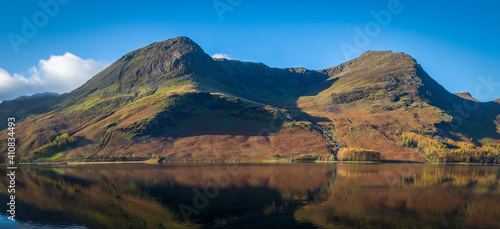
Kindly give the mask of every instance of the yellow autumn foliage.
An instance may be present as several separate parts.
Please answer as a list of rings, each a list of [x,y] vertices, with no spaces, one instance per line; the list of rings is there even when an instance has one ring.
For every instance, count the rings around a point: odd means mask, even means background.
[[[500,162],[500,145],[493,143],[484,144],[481,148],[469,142],[456,142],[451,139],[447,139],[443,141],[427,136],[409,132],[404,132],[401,137],[401,142],[404,147],[415,149],[434,162],[463,162],[486,163],[496,163]]]
[[[337,154],[337,160],[342,161],[380,161],[381,159],[381,154],[378,152],[371,150],[360,148],[341,148]]]
[[[62,149],[67,146],[73,145],[77,140],[75,137],[71,136],[70,137],[68,133],[63,133],[55,138],[53,141],[35,149],[35,154],[38,155],[42,155],[56,151]]]

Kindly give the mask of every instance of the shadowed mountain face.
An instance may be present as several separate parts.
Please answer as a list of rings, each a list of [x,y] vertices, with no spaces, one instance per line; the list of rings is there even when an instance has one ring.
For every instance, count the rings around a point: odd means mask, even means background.
[[[17,98],[13,100],[6,100],[0,103],[0,120],[7,120],[8,117],[16,117],[18,122],[23,121],[27,116],[32,115],[41,114],[52,110],[52,106],[62,100],[65,95],[60,95],[56,93],[39,93],[31,96],[22,96]]]
[[[360,57],[329,69],[314,71],[301,68],[273,69],[261,63],[253,63],[222,59],[213,59],[189,38],[180,37],[155,43],[127,54],[71,93],[44,100],[36,111],[19,108],[12,112],[13,106],[27,107],[23,103],[5,102],[0,105],[2,115],[12,115],[24,119],[17,127],[18,146],[24,160],[68,160],[109,157],[140,157],[163,156],[169,158],[186,159],[190,158],[261,159],[272,157],[328,157],[334,155],[339,147],[366,148],[380,151],[385,159],[427,161],[422,156],[398,145],[401,133],[409,131],[477,142],[484,138],[494,142],[500,139],[498,131],[500,104],[496,102],[482,103],[451,94],[429,76],[415,60],[407,54],[384,51],[363,53]],[[3,135],[0,141],[7,141]]]

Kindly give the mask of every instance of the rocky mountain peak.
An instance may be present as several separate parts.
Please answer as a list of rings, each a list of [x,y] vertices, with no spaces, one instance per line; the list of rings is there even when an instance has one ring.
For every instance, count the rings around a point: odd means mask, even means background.
[[[72,92],[73,95],[80,95],[87,92],[106,88],[116,84],[117,92],[123,92],[139,87],[156,87],[161,84],[166,80],[181,77],[189,77],[195,75],[203,75],[206,70],[211,68],[214,62],[212,58],[204,52],[202,48],[189,38],[183,36],[151,44],[128,53],[122,57],[110,66],[95,76],[81,87]]]

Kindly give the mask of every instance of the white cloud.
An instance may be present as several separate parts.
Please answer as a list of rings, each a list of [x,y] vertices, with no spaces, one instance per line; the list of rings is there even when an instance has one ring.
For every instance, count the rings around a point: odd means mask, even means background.
[[[233,60],[232,59],[228,54],[224,54],[216,53],[217,54],[213,54],[212,57],[213,58],[224,58],[229,60]]]
[[[91,59],[83,59],[68,52],[63,55],[56,56],[52,55],[48,60],[40,60],[37,67],[34,66],[29,69],[29,78],[18,74],[12,75],[0,67],[0,101],[7,99],[12,99],[22,95],[29,95],[42,92],[56,92],[61,93],[68,92],[82,85],[93,76],[109,65],[109,64]]]

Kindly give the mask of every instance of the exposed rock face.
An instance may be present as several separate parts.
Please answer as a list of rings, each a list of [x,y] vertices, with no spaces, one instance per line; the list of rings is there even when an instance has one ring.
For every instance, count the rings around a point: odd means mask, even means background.
[[[198,74],[203,74],[210,70],[214,65],[214,60],[207,54],[195,43],[190,39],[186,37],[178,37],[167,41],[157,42],[145,47],[131,52],[125,55],[99,74],[94,77],[81,87],[71,93],[72,96],[84,94],[85,92],[102,89],[113,85],[119,83],[118,93],[140,87],[156,87],[165,81],[177,77],[190,76]]]

